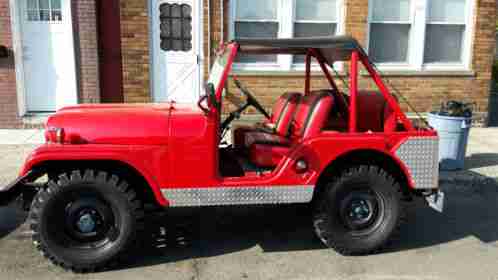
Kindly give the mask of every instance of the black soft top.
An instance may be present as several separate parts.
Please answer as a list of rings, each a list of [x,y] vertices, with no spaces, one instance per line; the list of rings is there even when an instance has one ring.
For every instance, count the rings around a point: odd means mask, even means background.
[[[335,61],[340,61],[349,60],[350,56],[353,51],[358,51],[362,54],[366,54],[363,48],[356,39],[350,36],[329,36],[327,37],[309,37],[282,39],[254,38],[239,38],[234,40],[239,46],[239,51],[243,53],[274,54],[306,54],[309,49],[316,49],[320,51],[330,65]]]

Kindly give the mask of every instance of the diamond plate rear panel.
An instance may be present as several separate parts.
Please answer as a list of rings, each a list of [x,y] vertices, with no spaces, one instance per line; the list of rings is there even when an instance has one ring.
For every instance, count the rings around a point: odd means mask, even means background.
[[[407,166],[414,182],[415,189],[433,189],[438,187],[439,173],[439,157],[438,153],[439,145],[439,139],[436,137],[411,137],[401,145],[396,152],[396,154],[401,161]]]
[[[264,204],[274,204],[301,203],[310,202],[312,198],[314,189],[314,185],[298,185],[296,186],[270,186],[238,187],[193,188],[179,189],[162,189],[161,192],[165,199],[169,201],[171,207],[204,206],[239,205]]]

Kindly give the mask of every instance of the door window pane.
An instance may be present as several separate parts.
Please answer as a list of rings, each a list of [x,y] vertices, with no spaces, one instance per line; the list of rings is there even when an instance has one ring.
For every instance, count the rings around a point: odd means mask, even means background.
[[[465,23],[466,0],[429,0],[429,4],[428,19],[431,22],[461,23]]]
[[[462,47],[463,37],[465,30],[465,25],[444,25],[428,24],[426,31],[426,41],[424,59],[424,63],[435,63],[440,62],[444,63],[453,62],[457,63],[462,62]]]
[[[236,7],[236,15],[237,19],[252,20],[263,20],[261,19],[269,20],[277,18],[277,0],[238,0]]]
[[[160,23],[161,49],[165,51],[190,51],[192,48],[192,10],[190,6],[186,4],[178,5],[180,4],[173,4],[165,3],[160,5]]]
[[[328,23],[322,24],[324,23],[295,23],[294,28],[294,37],[299,37],[322,36],[328,36],[335,35],[336,33],[337,24],[333,23],[328,24]],[[294,58],[294,63],[305,63],[305,55],[295,55]]]
[[[40,0],[39,2],[40,20],[43,21],[50,21],[50,11],[49,0]]]
[[[236,38],[277,38],[278,34],[278,23],[274,22],[235,22],[235,32]],[[262,62],[277,62],[277,55],[253,55],[239,54],[237,57],[237,62],[247,63]]]
[[[61,0],[51,0],[51,9],[54,10],[61,9]]]
[[[319,21],[328,21],[335,22],[337,19],[337,15],[336,0],[315,0],[311,1],[307,0],[296,0],[296,20]]]
[[[49,10],[50,8],[49,4],[49,0],[39,0],[39,8],[42,10]]]
[[[373,21],[410,21],[410,0],[374,0],[373,11],[372,17]]]
[[[62,19],[62,14],[61,10],[52,10],[52,20],[55,21],[61,21]]]
[[[27,0],[27,7],[26,11],[27,15],[27,21],[41,21],[50,22],[61,21],[62,19],[61,0]]]
[[[30,10],[37,10],[38,8],[38,0],[27,0],[27,9]]]
[[[374,62],[407,62],[408,48],[409,41],[410,25],[406,24],[371,24],[370,35],[370,47],[369,45],[370,54]]]
[[[38,4],[38,0],[27,0],[27,20],[30,21],[38,21],[39,19],[39,13]]]

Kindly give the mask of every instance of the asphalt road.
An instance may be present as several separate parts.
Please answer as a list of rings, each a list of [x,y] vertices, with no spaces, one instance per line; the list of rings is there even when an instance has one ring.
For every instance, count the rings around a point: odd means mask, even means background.
[[[441,184],[447,195],[445,213],[438,213],[418,202],[408,205],[408,218],[398,238],[384,250],[374,255],[354,257],[345,257],[323,247],[312,232],[308,209],[304,206],[281,207],[211,208],[200,211],[188,210],[169,213],[151,220],[149,237],[142,250],[135,252],[130,260],[107,271],[91,274],[76,274],[64,271],[50,264],[32,246],[29,231],[23,219],[23,214],[13,208],[0,208],[0,279],[34,279],[38,280],[75,279],[149,279],[287,279],[404,280],[475,279],[498,280],[498,185],[496,181],[498,161],[498,131],[475,130],[471,139],[466,171],[442,174]],[[3,176],[13,177],[30,146],[0,146],[0,171]],[[162,225],[166,228],[166,242],[155,241]]]

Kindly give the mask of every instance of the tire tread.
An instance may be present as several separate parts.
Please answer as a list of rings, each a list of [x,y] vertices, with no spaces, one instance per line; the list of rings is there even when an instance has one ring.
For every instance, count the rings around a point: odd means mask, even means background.
[[[81,177],[81,170],[74,170],[70,172],[59,174],[57,183],[53,180],[49,180],[45,188],[41,188],[32,203],[28,219],[32,233],[32,240],[35,247],[48,259],[54,264],[66,269],[81,273],[99,271],[108,267],[118,259],[122,259],[131,248],[135,241],[141,237],[144,226],[143,225],[143,203],[137,197],[136,193],[132,188],[128,188],[128,184],[115,175],[108,176],[107,172],[86,169]],[[56,195],[60,190],[81,182],[103,184],[113,188],[120,193],[128,201],[129,209],[135,219],[135,232],[130,238],[120,253],[108,260],[101,262],[96,262],[82,265],[82,264],[69,263],[64,261],[49,250],[40,235],[40,214],[45,204],[52,196]],[[118,181],[120,183],[118,188]]]

